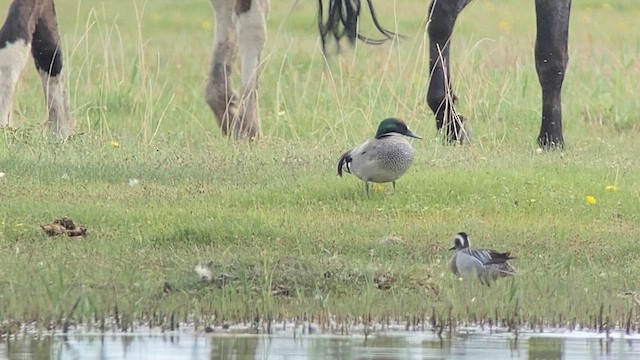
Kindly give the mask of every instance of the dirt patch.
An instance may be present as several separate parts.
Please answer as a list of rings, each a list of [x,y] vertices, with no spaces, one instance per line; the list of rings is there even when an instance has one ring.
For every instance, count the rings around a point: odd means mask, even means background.
[[[71,237],[82,236],[86,236],[87,230],[85,226],[75,224],[73,220],[66,217],[61,217],[63,218],[56,219],[52,222],[44,225],[40,225],[43,230],[47,235],[52,236],[60,236],[65,235]]]

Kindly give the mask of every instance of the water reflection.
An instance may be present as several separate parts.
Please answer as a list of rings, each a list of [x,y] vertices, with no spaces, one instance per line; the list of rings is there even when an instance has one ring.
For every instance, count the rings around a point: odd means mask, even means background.
[[[201,334],[177,333],[172,335],[155,333],[143,335],[117,334],[72,335],[67,338],[56,336],[22,337],[0,343],[0,359],[75,359],[241,359],[381,359],[530,359],[542,360],[561,359],[640,359],[640,338],[624,339],[620,336],[606,343],[603,335],[594,334],[585,337],[555,338],[548,334],[543,337],[535,335],[515,341],[512,335],[461,334],[448,340],[442,340],[431,333],[392,332],[365,338],[361,335],[343,336],[321,335],[299,335],[285,334],[277,336],[233,334],[216,334],[212,336]]]
[[[49,359],[53,341],[52,337],[47,337],[42,339],[28,338],[30,337],[16,341],[7,341],[0,345],[0,359]]]
[[[545,360],[549,360],[562,359],[564,351],[564,342],[562,339],[552,338],[533,338],[528,341],[528,359]]]

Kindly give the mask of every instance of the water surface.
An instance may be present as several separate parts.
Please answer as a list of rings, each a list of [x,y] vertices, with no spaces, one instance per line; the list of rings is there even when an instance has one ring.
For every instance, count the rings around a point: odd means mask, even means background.
[[[21,336],[0,342],[0,359],[98,359],[102,360],[129,359],[488,359],[492,360],[507,359],[577,359],[640,359],[640,336],[615,333],[607,339],[605,334],[583,332],[543,333],[520,334],[517,340],[512,333],[490,334],[478,331],[459,331],[449,339],[441,339],[431,332],[390,331],[371,335],[366,338],[360,334],[345,336],[315,334],[311,335],[293,332],[284,332],[271,335],[256,335],[226,332],[217,332],[210,334],[182,331],[167,333],[151,332],[135,334],[106,334],[76,333],[65,336],[53,334]]]

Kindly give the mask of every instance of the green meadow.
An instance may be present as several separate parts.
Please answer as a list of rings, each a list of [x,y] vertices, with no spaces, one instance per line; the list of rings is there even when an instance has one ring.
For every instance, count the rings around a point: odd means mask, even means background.
[[[66,82],[78,134],[64,144],[41,134],[45,111],[40,81],[30,61],[18,84],[14,107],[15,128],[0,130],[0,312],[0,333],[14,331],[19,324],[35,322],[40,329],[68,322],[128,329],[134,325],[171,326],[172,321],[188,321],[200,326],[262,319],[367,320],[373,321],[426,319],[437,326],[479,321],[531,326],[624,326],[637,324],[637,305],[623,292],[640,290],[640,26],[638,1],[574,1],[570,29],[570,60],[563,92],[565,150],[537,152],[541,99],[533,58],[535,34],[534,1],[485,0],[472,2],[458,20],[452,44],[451,70],[460,112],[470,119],[474,137],[471,146],[445,146],[436,132],[433,116],[424,100],[428,74],[427,1],[375,1],[381,22],[407,36],[397,42],[381,46],[343,45],[341,54],[323,58],[316,28],[315,1],[272,1],[259,91],[262,137],[251,143],[223,139],[203,96],[213,40],[213,11],[209,1],[59,0],[56,6],[64,53]],[[395,194],[390,185],[376,186],[368,198],[359,179],[336,177],[336,162],[343,151],[372,136],[380,120],[393,115],[402,118],[423,140],[411,140],[417,155],[413,167],[398,182]],[[473,245],[512,252],[518,275],[486,287],[459,281],[449,271],[450,248],[455,232],[467,231]],[[86,237],[48,237],[39,226],[66,215],[89,229]],[[214,280],[202,282],[193,270],[196,264],[209,264]],[[369,18],[364,18],[361,31],[374,35]],[[0,8],[4,19],[9,1],[3,0]]]

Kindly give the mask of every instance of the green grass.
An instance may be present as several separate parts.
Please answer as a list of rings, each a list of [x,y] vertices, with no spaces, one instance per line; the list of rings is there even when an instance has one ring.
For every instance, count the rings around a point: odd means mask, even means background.
[[[474,1],[460,18],[455,34],[452,67],[461,112],[471,118],[475,138],[472,147],[443,147],[435,132],[432,115],[423,101],[428,62],[422,28],[427,2],[413,1],[394,4],[377,1],[383,22],[410,36],[396,46],[362,47],[325,60],[321,55],[315,28],[314,3],[293,1],[273,2],[259,95],[264,134],[258,142],[234,144],[222,138],[202,97],[211,48],[211,7],[208,1],[140,2],[120,1],[57,1],[71,103],[81,134],[63,144],[39,135],[45,112],[38,77],[30,66],[20,80],[15,106],[16,129],[2,131],[0,135],[0,226],[0,321],[35,321],[41,326],[56,324],[74,308],[74,321],[93,323],[117,314],[123,328],[141,320],[168,327],[170,315],[200,323],[247,320],[258,316],[291,318],[308,314],[317,318],[366,316],[404,320],[436,314],[438,324],[446,324],[448,316],[462,321],[512,319],[552,325],[574,320],[588,325],[596,323],[601,307],[610,324],[624,321],[634,305],[618,293],[640,289],[637,273],[640,263],[640,159],[638,108],[640,6],[633,1],[575,3],[571,26],[570,63],[563,93],[566,151],[539,154],[535,150],[541,103],[533,61],[534,24],[533,1],[525,5],[506,1]],[[416,164],[399,182],[395,195],[389,186],[367,198],[357,178],[336,178],[335,163],[341,151],[372,135],[381,117],[399,115],[425,140],[414,141]],[[513,252],[519,275],[486,288],[459,283],[448,271],[452,235],[463,230],[469,233],[473,244]],[[87,238],[46,237],[38,225],[66,215],[90,229]],[[210,261],[216,277],[224,273],[231,279],[225,287],[199,282],[192,266]],[[395,279],[388,290],[378,290],[375,282],[384,276]],[[584,197],[595,196],[597,203],[590,206]]]

